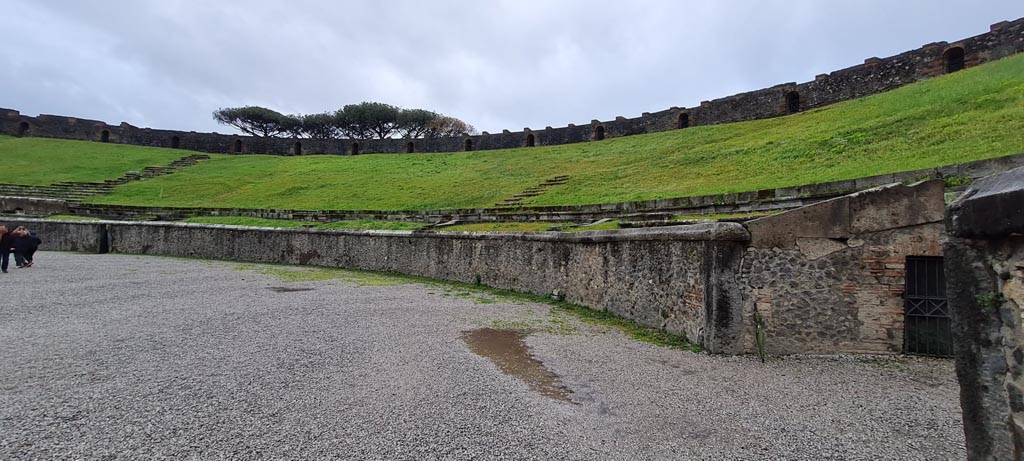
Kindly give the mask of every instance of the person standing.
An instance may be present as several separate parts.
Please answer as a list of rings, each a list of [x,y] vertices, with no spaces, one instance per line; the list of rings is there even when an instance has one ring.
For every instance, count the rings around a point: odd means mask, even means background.
[[[3,273],[8,273],[9,259],[10,254],[13,250],[13,242],[14,236],[12,232],[9,232],[6,226],[0,226],[0,270]]]
[[[14,232],[13,244],[15,261],[18,268],[27,268],[33,266],[33,257],[39,246],[42,242],[38,236],[22,226],[19,226]]]

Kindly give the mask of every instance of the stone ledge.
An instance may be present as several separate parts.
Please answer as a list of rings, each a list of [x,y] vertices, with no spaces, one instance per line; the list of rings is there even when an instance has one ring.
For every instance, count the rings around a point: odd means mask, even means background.
[[[1024,167],[1019,167],[1005,172],[985,177],[974,182],[963,195],[948,207],[946,226],[950,235],[962,238],[985,239],[1007,236],[1011,234],[1024,234]]]
[[[942,221],[944,209],[944,186],[942,180],[930,180],[908,186],[898,183],[879,187],[828,200],[793,210],[749,221],[745,223],[752,236],[752,246],[759,248],[796,248],[809,245],[815,240],[815,249],[808,248],[810,253],[817,253],[828,250],[821,247],[820,239],[832,239],[842,241],[863,234]]]
[[[305,228],[278,228],[170,222],[132,222],[103,220],[91,221],[68,221],[25,218],[18,220],[28,222],[61,222],[88,225],[133,226],[144,226],[178,228],[209,228],[251,231],[256,230],[277,233],[300,233],[384,237],[476,240],[499,239],[588,243],[623,241],[648,241],[657,240],[680,241],[724,241],[745,242],[750,240],[750,234],[741,224],[732,222],[710,223],[651,228],[587,231],[571,233],[563,232],[450,232],[421,231],[313,229]]]

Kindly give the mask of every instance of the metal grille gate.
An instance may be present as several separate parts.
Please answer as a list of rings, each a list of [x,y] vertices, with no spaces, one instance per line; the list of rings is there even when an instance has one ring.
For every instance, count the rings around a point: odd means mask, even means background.
[[[906,261],[905,310],[905,353],[941,356],[953,356],[950,312],[946,296],[946,286],[942,257],[908,257]]]

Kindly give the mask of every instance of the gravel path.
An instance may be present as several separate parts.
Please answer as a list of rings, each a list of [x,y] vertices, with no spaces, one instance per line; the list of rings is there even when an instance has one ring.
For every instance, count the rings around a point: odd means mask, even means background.
[[[0,315],[0,459],[673,459],[858,459],[929,460],[965,458],[952,361],[908,358],[893,360],[790,358],[763,365],[751,357],[722,357],[676,351],[630,340],[618,331],[584,324],[541,305],[466,294],[443,285],[405,284],[372,287],[387,280],[374,277],[288,283],[271,274],[229,263],[146,257],[45,252],[38,255],[36,267],[0,275],[5,297]],[[467,349],[461,331],[511,325],[533,329],[525,343],[572,392],[571,403],[544,397]]]

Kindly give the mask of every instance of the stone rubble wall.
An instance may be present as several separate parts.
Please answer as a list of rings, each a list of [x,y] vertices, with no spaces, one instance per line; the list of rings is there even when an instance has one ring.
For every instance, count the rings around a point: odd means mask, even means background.
[[[911,186],[899,184],[876,188],[748,222],[752,240],[743,257],[739,277],[740,284],[745,293],[744,310],[747,326],[745,350],[755,351],[753,315],[758,311],[764,324],[767,351],[774,354],[903,353],[905,263],[907,256],[942,256],[944,187],[941,181],[927,181]]]
[[[299,229],[275,229],[169,223],[81,222],[30,220],[8,220],[7,226],[23,225],[38,232],[45,242],[43,249],[171,256],[262,263],[295,264],[390,272],[482,285],[545,296],[559,293],[569,302],[612,312],[646,326],[682,334],[715,353],[738,353],[743,327],[739,308],[741,297],[734,279],[748,233],[738,224],[730,223],[614,231],[594,231],[575,234],[557,233],[442,233],[390,231],[338,231]]]
[[[946,227],[950,237],[945,246],[947,289],[952,315],[956,368],[961,390],[961,402],[969,460],[1024,460],[1024,167],[977,181],[956,201],[948,207]]]
[[[754,352],[754,312],[762,317],[768,351],[774,354],[903,353],[905,262],[908,256],[945,256],[950,250],[944,227],[944,183],[939,179],[910,185],[890,184],[741,224],[727,223],[577,233],[455,233],[254,228],[173,223],[18,221],[40,230],[50,249],[178,256],[253,262],[301,264],[392,272],[485,285],[540,295],[562,293],[569,301],[600,310],[608,310],[648,326],[684,334],[716,353]],[[1008,281],[1000,299],[1019,300],[1021,287],[1018,261],[1000,249],[1001,272]],[[987,202],[983,209],[1003,210],[1006,206]],[[1017,357],[999,348],[999,357]],[[951,281],[965,268],[948,273]],[[986,198],[972,193],[974,201]]]
[[[304,264],[400,273],[461,282],[480,282],[489,286],[542,295],[558,291],[574,303],[619,314],[641,324],[684,334],[715,352],[739,353],[755,351],[754,311],[762,315],[770,354],[900,353],[903,349],[903,296],[906,256],[942,256],[944,183],[939,179],[911,185],[892,184],[747,222],[746,227],[733,223],[578,233],[458,233],[269,229],[171,223],[62,223],[35,221],[45,234],[66,235],[66,241],[47,248],[98,251],[101,247],[114,252],[275,263]],[[67,229],[91,228],[100,235],[82,236]]]

